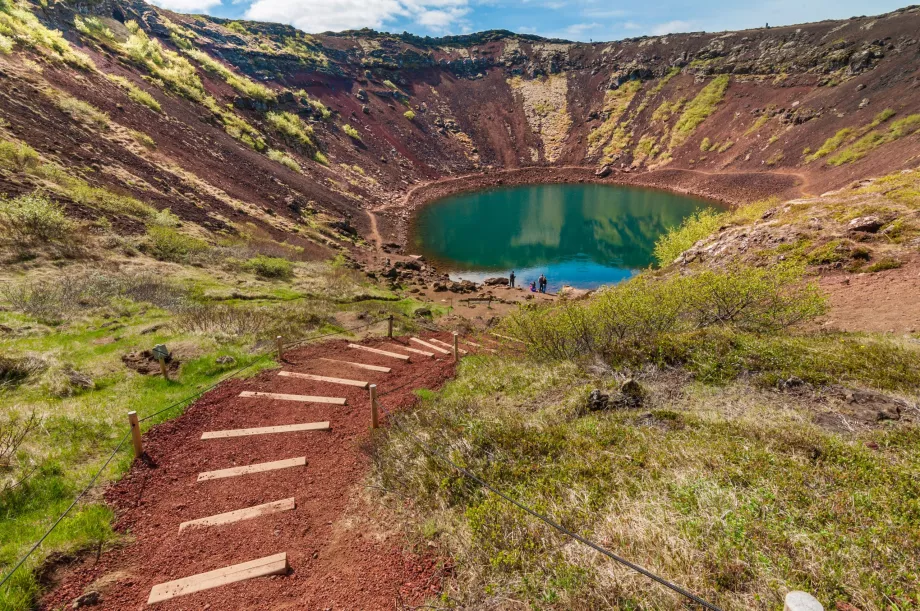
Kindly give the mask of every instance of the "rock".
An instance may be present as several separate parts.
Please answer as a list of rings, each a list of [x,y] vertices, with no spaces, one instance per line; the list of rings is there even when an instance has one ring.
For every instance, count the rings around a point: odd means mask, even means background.
[[[448,290],[448,287],[443,283],[439,282],[435,282],[433,285],[433,290],[436,292],[444,292]]]
[[[912,408],[911,404],[901,399],[891,397],[879,392],[867,390],[840,389],[836,393],[847,405],[847,409],[851,418],[855,418],[867,424],[884,421],[896,421],[901,419],[902,412]]]
[[[236,361],[232,356],[227,355],[218,357],[215,361],[217,364],[226,365],[230,365],[235,363]]]
[[[417,318],[432,318],[432,312],[430,308],[426,307],[420,307],[413,311],[413,316]]]
[[[508,277],[492,277],[484,280],[483,284],[490,286],[506,286],[510,284]]]
[[[639,407],[644,401],[646,393],[643,387],[634,378],[627,379],[621,386],[620,392],[628,407]]]
[[[368,97],[366,92],[363,88],[359,88],[355,96],[357,99],[363,102],[367,102],[368,101]]]
[[[782,390],[788,390],[801,387],[805,385],[805,382],[800,378],[796,376],[791,376],[791,377],[778,381],[778,387]]]
[[[863,98],[860,103],[858,107],[858,108],[862,109],[869,105],[870,102],[868,98]]]
[[[820,602],[811,595],[801,591],[790,591],[785,598],[784,611],[823,611],[824,609]]]
[[[587,406],[590,411],[598,411],[607,409],[610,398],[608,394],[603,393],[598,389],[590,391]]]
[[[358,236],[358,230],[352,226],[348,220],[342,220],[330,223],[330,227],[334,229],[340,233],[351,236]]]
[[[604,178],[610,175],[611,169],[609,165],[604,165],[599,169],[595,172],[595,176],[599,178]]]
[[[415,260],[408,261],[402,261],[396,262],[395,266],[402,269],[416,271],[421,271],[422,267],[421,263]]]
[[[73,601],[72,606],[73,609],[77,609],[83,607],[96,605],[101,601],[101,597],[98,591],[90,591],[78,597]]]
[[[67,371],[67,376],[71,386],[87,390],[95,388],[95,384],[92,378],[88,375],[74,370]]]
[[[885,224],[883,220],[878,217],[870,214],[869,216],[859,217],[850,221],[847,226],[850,231],[854,231],[870,233],[875,233]]]
[[[369,105],[364,104],[363,106],[362,104],[362,112],[365,114],[370,114],[370,110],[368,106]]]

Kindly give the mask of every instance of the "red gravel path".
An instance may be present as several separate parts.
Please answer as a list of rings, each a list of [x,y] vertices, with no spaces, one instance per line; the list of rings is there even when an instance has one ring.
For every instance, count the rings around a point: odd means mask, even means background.
[[[98,609],[144,609],[152,585],[286,551],[291,569],[289,575],[255,579],[173,599],[156,605],[156,609],[395,609],[400,602],[419,602],[439,591],[437,559],[412,553],[398,534],[368,530],[367,509],[358,501],[370,461],[359,445],[369,438],[370,416],[367,389],[276,376],[277,369],[246,380],[229,380],[193,404],[183,416],[159,426],[143,436],[151,466],[137,460],[129,474],[105,493],[117,514],[117,530],[130,534],[134,542],[96,558],[88,558],[65,572],[59,586],[42,600],[41,609],[58,609],[88,590],[99,589],[103,596]],[[344,340],[300,348],[287,354],[286,370],[376,382],[382,403],[390,410],[409,407],[415,402],[414,389],[440,387],[454,372],[449,356],[428,359],[415,355],[411,364],[347,347]],[[296,497],[296,510],[222,526],[188,529],[179,535],[180,522],[287,498]],[[206,431],[322,421],[330,420],[332,432],[303,432],[201,441],[199,436]],[[297,457],[306,456],[308,466],[197,483],[199,472]],[[242,390],[345,397],[347,406],[308,404],[238,396]],[[393,367],[387,374],[316,360],[318,356]],[[363,344],[383,348],[392,341],[367,339]]]

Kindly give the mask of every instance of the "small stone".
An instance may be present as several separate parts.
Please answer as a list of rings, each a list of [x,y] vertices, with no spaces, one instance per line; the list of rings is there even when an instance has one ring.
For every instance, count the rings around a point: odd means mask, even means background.
[[[101,598],[99,592],[95,591],[90,591],[78,597],[73,601],[72,608],[76,609],[87,606],[97,605],[100,601]]]
[[[801,591],[792,591],[786,595],[785,600],[784,611],[823,611],[824,609],[819,601],[809,594]]]

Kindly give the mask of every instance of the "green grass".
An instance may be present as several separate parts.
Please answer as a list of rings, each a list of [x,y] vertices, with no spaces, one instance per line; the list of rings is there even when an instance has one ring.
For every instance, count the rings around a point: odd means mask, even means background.
[[[786,591],[799,588],[813,593],[830,609],[837,602],[852,602],[862,609],[913,608],[920,585],[912,560],[920,551],[916,532],[920,518],[915,508],[918,428],[901,426],[843,435],[816,427],[808,403],[790,398],[777,410],[775,394],[739,384],[714,388],[651,373],[641,381],[650,396],[642,410],[586,411],[588,390],[616,388],[611,376],[590,374],[572,362],[539,364],[507,357],[464,358],[457,378],[440,393],[423,393],[418,410],[398,418],[401,426],[496,486],[574,530],[688,588],[727,610],[780,608]],[[414,500],[405,513],[421,545],[431,540],[459,563],[441,604],[477,609],[498,598],[513,599],[526,608],[678,608],[678,599],[641,576],[625,571],[478,487],[441,462],[424,455],[400,427],[391,427],[377,446],[375,466],[380,486]]]
[[[861,137],[839,153],[828,159],[828,165],[837,166],[858,161],[880,146],[896,141],[904,137],[920,131],[920,114],[913,114],[893,122],[887,131],[872,131]]]
[[[267,156],[274,161],[280,163],[289,169],[300,174],[303,171],[299,163],[292,157],[285,152],[273,149],[268,149]]]
[[[311,152],[316,150],[316,146],[313,140],[313,129],[309,126],[298,116],[289,112],[269,112],[266,116],[266,121],[292,145],[306,151]]]
[[[55,91],[52,95],[55,105],[62,111],[67,114],[73,119],[86,125],[103,129],[107,129],[110,125],[110,119],[108,115],[88,103],[63,93]]]
[[[700,240],[709,236],[725,222],[725,214],[712,209],[702,209],[684,219],[680,227],[667,233],[656,242],[654,252],[655,258],[660,266],[670,265],[674,260]]]
[[[162,113],[162,109],[158,101],[150,94],[136,86],[126,78],[116,75],[106,74],[106,78],[117,85],[126,92],[127,96],[133,101],[143,105],[158,113]]]
[[[197,49],[192,48],[183,50],[186,54],[194,59],[208,71],[218,75],[231,87],[241,94],[262,101],[274,101],[276,97],[275,92],[270,88],[254,81],[244,76],[238,75],[206,53]]]
[[[722,100],[730,82],[730,75],[720,75],[715,78],[700,91],[685,107],[672,132],[670,146],[671,150],[681,145],[686,141],[699,125],[715,112],[717,106]]]

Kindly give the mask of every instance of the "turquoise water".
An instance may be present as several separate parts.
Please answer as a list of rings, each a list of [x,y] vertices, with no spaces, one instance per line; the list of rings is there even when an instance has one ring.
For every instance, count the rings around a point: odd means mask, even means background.
[[[565,284],[584,289],[620,282],[653,263],[653,250],[656,239],[696,210],[714,206],[710,201],[661,191],[594,184],[550,184],[512,187],[455,195],[435,202],[421,209],[413,222],[410,240],[415,252],[422,254],[440,269],[447,271],[454,280],[465,279],[479,282],[488,277],[516,272],[518,284],[526,286],[543,274],[547,276],[550,292]]]

